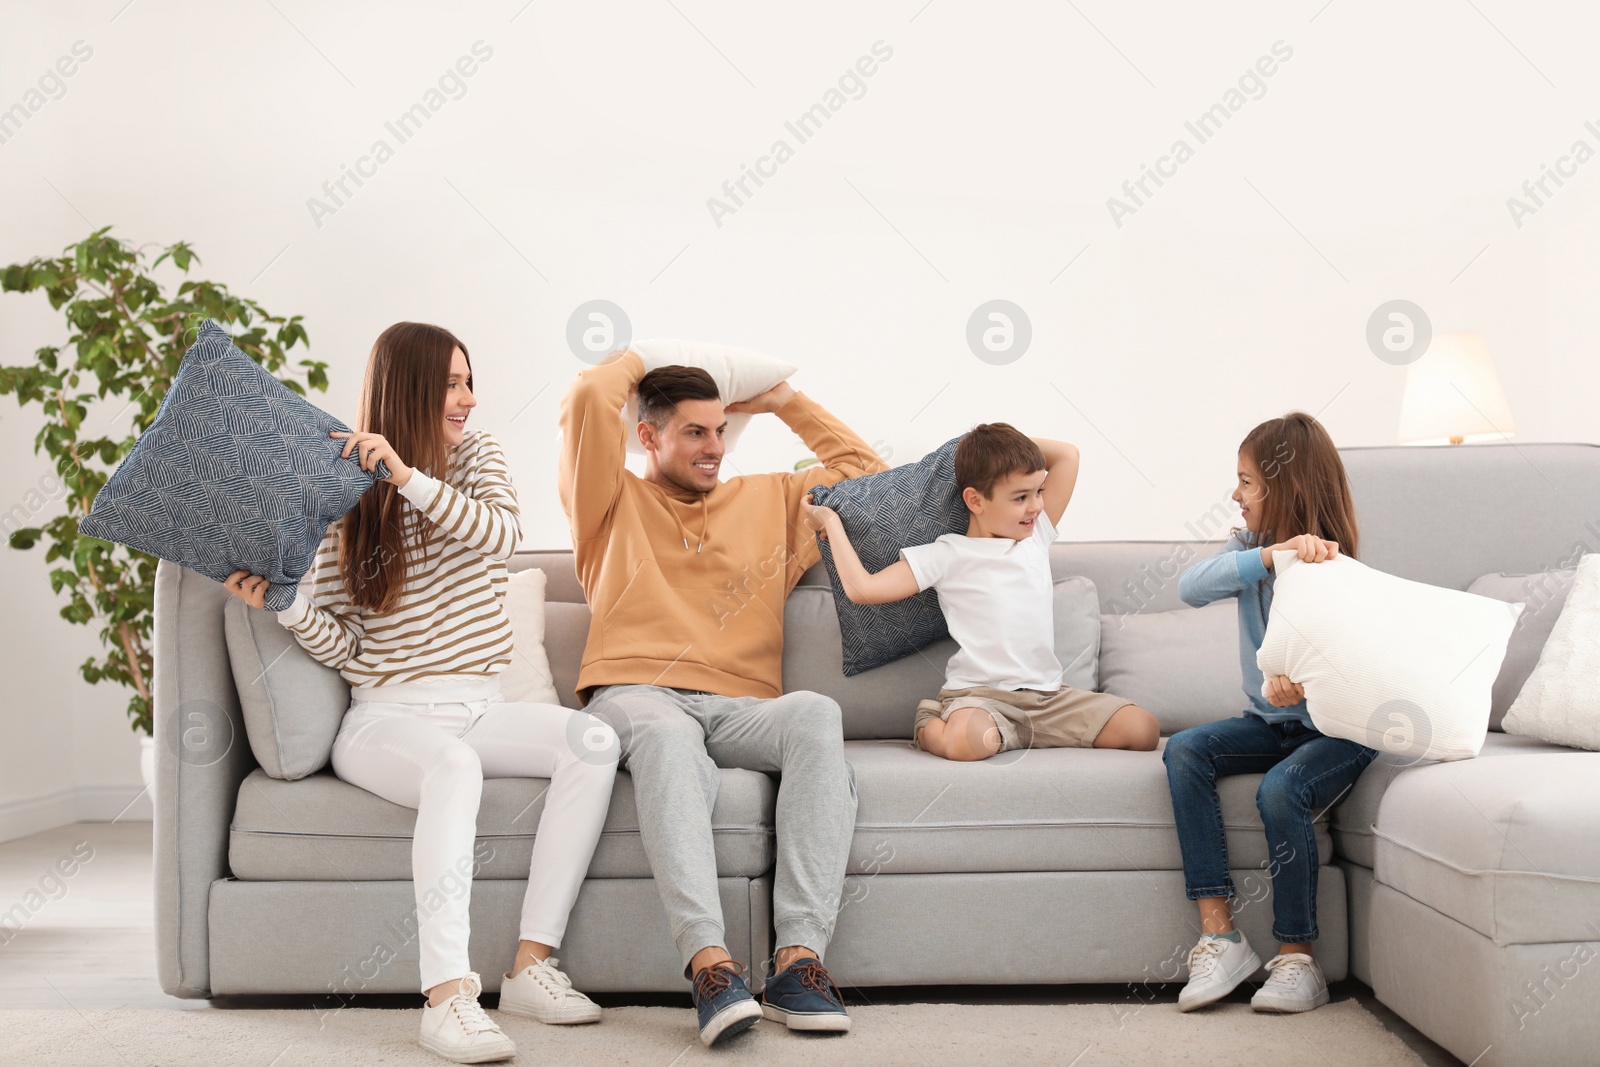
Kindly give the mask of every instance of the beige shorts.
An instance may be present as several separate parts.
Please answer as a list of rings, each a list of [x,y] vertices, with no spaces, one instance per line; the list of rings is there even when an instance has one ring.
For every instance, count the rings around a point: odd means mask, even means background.
[[[1026,689],[1007,690],[984,686],[941,690],[936,700],[921,700],[917,707],[913,737],[917,738],[926,722],[935,717],[945,720],[954,709],[965,706],[981,707],[993,717],[1003,739],[1002,751],[1023,748],[1090,747],[1111,717],[1121,708],[1135,702],[1114,695],[1083,691],[1064,686],[1053,692]]]

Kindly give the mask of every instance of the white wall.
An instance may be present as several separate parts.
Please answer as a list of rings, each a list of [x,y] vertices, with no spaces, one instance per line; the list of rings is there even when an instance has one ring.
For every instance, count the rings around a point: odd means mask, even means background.
[[[1367,350],[1365,322],[1379,303],[1404,297],[1426,308],[1436,330],[1477,329],[1489,339],[1522,440],[1600,440],[1596,360],[1600,161],[1588,162],[1518,227],[1505,202],[1581,139],[1600,150],[1600,75],[1586,52],[1600,21],[1586,5],[1333,0],[1291,4],[932,3],[764,5],[685,0],[604,5],[507,2],[391,5],[96,0],[63,5],[0,4],[0,109],[17,102],[79,40],[94,53],[0,148],[0,263],[54,251],[106,222],[133,242],[192,241],[205,262],[197,269],[280,312],[305,314],[317,356],[333,364],[327,407],[348,418],[371,339],[402,317],[445,323],[472,347],[482,402],[477,419],[507,442],[527,516],[526,547],[564,547],[551,445],[560,395],[581,364],[564,342],[568,315],[595,297],[622,305],[637,337],[694,337],[771,350],[803,366],[797,383],[903,462],[985,418],[1080,442],[1086,465],[1065,537],[1177,537],[1228,488],[1236,443],[1255,422],[1295,406],[1319,413],[1341,445],[1393,443],[1403,374]],[[65,788],[136,782],[135,747],[122,720],[122,695],[75,680],[93,637],[56,619],[38,555],[0,551],[9,611],[0,622],[8,682],[0,719],[0,806]],[[964,341],[968,315],[993,297],[1017,302],[1033,322],[1032,348],[1006,367],[981,363]],[[65,333],[42,300],[0,296],[0,358],[14,363]],[[47,469],[29,453],[35,420],[8,407],[0,416],[0,504],[10,507]],[[1280,40],[1293,54],[1206,144],[1184,130]],[[480,40],[492,54],[404,145],[386,128]],[[785,129],[881,41],[893,53],[804,145]],[[1184,136],[1196,151],[1136,213],[1114,224],[1105,202]],[[781,137],[795,152],[719,226],[706,203]],[[744,471],[790,466],[803,450],[779,425],[749,432],[732,463]],[[321,191],[381,139],[395,152],[339,206]],[[312,196],[338,209],[314,220]]]

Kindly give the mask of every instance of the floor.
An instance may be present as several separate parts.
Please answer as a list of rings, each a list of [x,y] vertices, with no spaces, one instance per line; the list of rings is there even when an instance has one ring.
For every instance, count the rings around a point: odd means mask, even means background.
[[[189,1011],[214,1008],[281,1009],[311,1006],[291,997],[229,997],[212,1001],[182,1000],[162,993],[155,977],[150,823],[76,823],[0,845],[0,942],[0,1002],[6,1009],[86,1012],[123,1009]],[[1120,1011],[1128,991],[1120,986],[915,988],[875,989],[859,995],[879,1005],[926,1003],[931,1000],[969,1004],[1103,1004]],[[1454,1067],[1461,1063],[1378,1002],[1364,984],[1352,979],[1333,986],[1333,999],[1354,998],[1430,1067]],[[687,997],[603,995],[595,997],[605,1006],[646,1005],[687,1006]],[[407,996],[358,996],[354,1008],[415,1008],[419,998]]]

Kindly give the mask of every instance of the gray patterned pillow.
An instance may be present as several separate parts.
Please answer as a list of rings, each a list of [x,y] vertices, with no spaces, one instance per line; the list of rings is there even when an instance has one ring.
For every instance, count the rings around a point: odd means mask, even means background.
[[[390,472],[380,461],[377,472],[365,472],[354,458],[341,458],[342,442],[328,433],[350,429],[285,386],[239,348],[219,324],[206,319],[186,355],[155,418],[105,484],[79,528],[81,533],[155,555],[220,581],[239,568],[267,578],[270,584],[265,607],[274,611],[289,607],[329,524],[344,515],[375,482]]]
[[[955,485],[954,458],[959,436],[914,463],[812,490],[812,501],[837,511],[846,533],[866,569],[874,573],[898,561],[901,548],[930,543],[945,533],[965,533],[970,515]],[[840,625],[844,675],[852,676],[915,652],[948,635],[948,629],[933,588],[892,604],[864,605],[854,604],[843,591],[827,539],[819,543],[831,584]]]

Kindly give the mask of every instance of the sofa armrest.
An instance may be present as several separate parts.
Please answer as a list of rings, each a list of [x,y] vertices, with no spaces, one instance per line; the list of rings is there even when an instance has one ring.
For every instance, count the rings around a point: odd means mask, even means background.
[[[240,782],[257,766],[248,742],[224,638],[223,609],[230,597],[217,582],[163,560],[156,573],[153,630],[154,699],[153,718],[155,762],[153,851],[157,961],[161,986],[168,994],[192,999],[210,996],[209,940],[207,921],[211,884],[228,875],[229,834]]]

